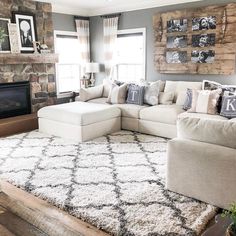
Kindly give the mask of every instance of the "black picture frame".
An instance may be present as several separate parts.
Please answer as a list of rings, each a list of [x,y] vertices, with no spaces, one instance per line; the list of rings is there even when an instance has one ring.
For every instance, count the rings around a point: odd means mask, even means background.
[[[21,53],[33,53],[34,51],[33,41],[37,41],[37,32],[35,16],[34,14],[26,12],[12,12],[12,22],[15,23],[16,23],[18,31],[18,39]]]

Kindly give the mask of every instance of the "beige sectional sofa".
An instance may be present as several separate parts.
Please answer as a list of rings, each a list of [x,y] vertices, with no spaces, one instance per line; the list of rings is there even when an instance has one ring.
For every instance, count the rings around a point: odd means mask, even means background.
[[[177,136],[177,130],[176,126],[178,115],[184,112],[183,105],[185,100],[186,92],[187,88],[201,89],[202,83],[198,82],[171,81],[166,81],[161,83],[160,90],[161,93],[166,92],[172,92],[175,94],[173,104],[165,105],[161,104],[154,106],[143,105],[143,106],[136,105],[130,104],[115,104],[110,106],[118,107],[121,111],[121,128],[127,130],[135,131],[148,134],[169,138],[173,138]],[[107,98],[105,97],[101,97],[93,99],[86,101],[89,103],[106,104]],[[78,102],[79,97],[75,98]]]

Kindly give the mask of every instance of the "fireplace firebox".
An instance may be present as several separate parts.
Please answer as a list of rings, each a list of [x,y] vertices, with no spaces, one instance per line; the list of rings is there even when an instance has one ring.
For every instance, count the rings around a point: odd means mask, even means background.
[[[8,83],[0,83],[0,118],[5,118],[17,116],[21,115],[30,114],[31,112],[31,107],[30,88],[30,84],[27,80],[22,82]]]

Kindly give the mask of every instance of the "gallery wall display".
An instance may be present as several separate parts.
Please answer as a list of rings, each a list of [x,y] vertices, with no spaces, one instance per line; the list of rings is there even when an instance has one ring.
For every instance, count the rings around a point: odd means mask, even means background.
[[[18,39],[20,47],[20,51],[23,52],[27,52],[31,53],[34,52],[34,47],[33,42],[38,40],[37,39],[36,30],[35,17],[33,14],[17,12],[13,12],[13,20],[16,24],[18,29]]]
[[[9,33],[8,28],[8,24],[10,23],[10,19],[4,18],[0,18],[0,53],[10,53],[11,50],[10,45]]]
[[[160,73],[179,73],[202,74],[223,74],[227,75],[235,73],[236,36],[236,20],[235,16],[236,8],[236,4],[233,3],[222,6],[210,6],[202,8],[192,9],[161,13],[156,14],[153,19],[153,23],[155,39],[155,47],[154,62],[157,69]]]

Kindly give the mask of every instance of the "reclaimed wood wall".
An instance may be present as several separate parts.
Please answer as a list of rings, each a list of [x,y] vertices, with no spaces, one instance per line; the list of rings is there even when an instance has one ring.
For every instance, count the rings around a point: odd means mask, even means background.
[[[153,18],[155,52],[154,50],[154,61],[156,69],[161,73],[180,74],[206,74],[227,75],[231,75],[235,73],[236,38],[236,3],[233,3],[225,5],[217,5],[193,9],[188,9],[156,14]],[[167,49],[167,20],[188,19],[188,25],[187,32],[180,32],[168,33],[168,35],[178,35],[182,34],[187,35],[187,46],[184,48],[178,48],[177,51],[187,51],[187,63],[166,63],[166,51],[176,51],[176,49]],[[208,33],[215,33],[216,37],[215,46],[205,47],[204,50],[215,50],[215,59],[213,63],[193,63],[191,60],[191,54],[192,50],[198,50],[192,47],[192,35],[197,34],[205,34]],[[197,31],[192,31],[192,18],[197,17],[205,17],[208,16],[216,16],[216,29]]]

